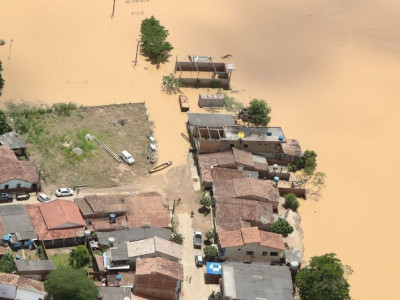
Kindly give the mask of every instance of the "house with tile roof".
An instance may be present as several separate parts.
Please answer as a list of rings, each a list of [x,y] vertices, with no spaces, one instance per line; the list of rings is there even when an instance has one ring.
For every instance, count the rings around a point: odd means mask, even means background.
[[[63,247],[75,245],[83,243],[85,239],[84,235],[85,227],[85,223],[80,213],[78,206],[72,201],[58,199],[47,203],[37,204],[29,204],[25,206],[31,219],[39,240],[43,241],[47,248],[58,247]]]
[[[275,211],[277,210],[280,196],[279,191],[276,185],[270,181],[260,180],[253,178],[237,178],[230,180],[218,180],[213,183],[213,188],[214,197],[218,203],[218,198],[230,198],[247,199],[260,201],[270,203]]]
[[[10,192],[23,191],[30,192],[37,191],[39,187],[39,176],[34,165],[31,161],[21,161],[17,158],[12,150],[7,146],[0,146],[0,192]]]
[[[218,198],[215,207],[214,227],[217,233],[225,231],[239,230],[244,227],[250,227],[254,226],[264,230],[269,229],[270,225],[274,220],[272,203],[269,203],[255,200],[234,198]]]
[[[266,262],[271,263],[278,262],[283,257],[285,248],[284,240],[280,234],[278,234],[261,230],[255,227],[246,227],[239,230],[227,231],[218,233],[218,237],[219,239],[218,244],[221,254],[229,261],[243,262],[247,263],[258,262]]]
[[[30,279],[17,275],[4,273],[0,273],[0,299],[25,300],[40,299],[44,299],[44,286],[43,282],[38,281]]]
[[[136,265],[135,281],[133,290],[135,295],[151,297],[152,299],[169,300],[174,300],[180,293],[181,282],[183,281],[183,265],[174,261],[159,257],[153,258],[141,258],[137,260]]]
[[[143,193],[131,195],[125,195],[129,209],[129,211],[126,216],[129,224],[129,228],[134,228],[147,225],[152,226],[164,228],[172,228],[171,219],[168,200],[160,194],[155,192],[150,192],[146,193]]]

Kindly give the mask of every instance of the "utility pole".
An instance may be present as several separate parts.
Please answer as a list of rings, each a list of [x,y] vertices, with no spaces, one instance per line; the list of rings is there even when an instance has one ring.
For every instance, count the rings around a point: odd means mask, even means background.
[[[115,0],[113,0],[113,8],[111,18],[113,18],[115,9]]]
[[[10,59],[12,44],[13,40],[11,37],[10,43],[9,54],[8,59]]]
[[[134,66],[138,65],[137,64],[137,59],[138,53],[139,45],[141,41],[138,39],[137,40],[137,45],[135,59]]]

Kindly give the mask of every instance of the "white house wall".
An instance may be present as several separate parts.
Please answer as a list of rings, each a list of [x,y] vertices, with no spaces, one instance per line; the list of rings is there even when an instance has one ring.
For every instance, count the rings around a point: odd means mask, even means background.
[[[1,183],[0,184],[0,190],[4,190],[6,185],[8,185],[8,189],[16,189],[18,184],[21,184],[21,188],[31,188],[32,184],[32,183],[16,179],[14,179]]]
[[[22,289],[18,289],[17,291],[16,300],[33,300],[44,299],[43,293],[30,291]]]
[[[16,291],[16,286],[4,284],[0,283],[0,298],[11,299],[15,299]]]

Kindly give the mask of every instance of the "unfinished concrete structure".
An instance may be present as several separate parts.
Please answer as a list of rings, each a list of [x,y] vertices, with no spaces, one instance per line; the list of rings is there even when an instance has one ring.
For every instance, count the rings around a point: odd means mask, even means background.
[[[185,87],[212,88],[222,88],[226,90],[230,88],[230,82],[233,70],[235,70],[235,66],[232,64],[213,62],[211,56],[208,61],[199,61],[183,62],[176,59],[175,67],[174,71],[179,77],[183,86]]]

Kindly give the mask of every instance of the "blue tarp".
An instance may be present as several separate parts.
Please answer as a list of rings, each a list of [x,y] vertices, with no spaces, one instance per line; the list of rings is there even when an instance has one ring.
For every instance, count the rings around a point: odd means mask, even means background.
[[[221,275],[222,271],[222,265],[221,263],[213,262],[207,262],[206,265],[207,274],[217,275]]]

